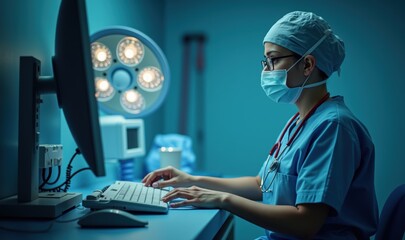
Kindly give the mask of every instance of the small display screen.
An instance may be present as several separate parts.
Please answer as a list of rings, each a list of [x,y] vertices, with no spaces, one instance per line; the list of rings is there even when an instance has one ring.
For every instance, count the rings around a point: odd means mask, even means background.
[[[127,131],[127,149],[134,149],[139,148],[138,136],[138,132],[139,128],[128,128]]]

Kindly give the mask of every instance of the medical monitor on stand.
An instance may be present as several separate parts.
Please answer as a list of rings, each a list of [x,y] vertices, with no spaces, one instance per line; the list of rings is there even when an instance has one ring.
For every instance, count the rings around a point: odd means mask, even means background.
[[[83,198],[80,193],[39,193],[39,168],[38,163],[39,133],[39,110],[42,94],[56,93],[59,106],[63,110],[67,123],[78,148],[91,169],[96,176],[105,176],[105,169],[99,122],[98,108],[95,96],[95,90],[90,48],[86,9],[84,0],[62,0],[59,11],[55,41],[55,55],[52,60],[54,76],[50,77],[40,76],[40,61],[32,57],[20,57],[19,123],[18,170],[18,189],[17,196],[13,196],[0,201],[0,216],[30,218],[54,218],[66,211],[78,205]]]

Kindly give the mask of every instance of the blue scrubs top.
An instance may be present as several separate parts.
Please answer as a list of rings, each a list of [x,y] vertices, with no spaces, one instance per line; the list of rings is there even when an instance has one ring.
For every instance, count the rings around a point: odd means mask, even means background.
[[[358,239],[367,238],[375,233],[378,220],[378,209],[374,185],[374,161],[375,155],[373,142],[366,128],[353,114],[344,103],[343,97],[337,96],[322,104],[307,121],[292,144],[280,157],[280,167],[278,171],[269,173],[264,184],[264,190],[268,187],[274,177],[274,181],[270,187],[271,191],[263,194],[263,203],[277,205],[290,205],[294,206],[305,203],[323,203],[329,206],[331,211],[324,225],[316,236],[315,239]],[[285,147],[290,136],[294,133],[297,124],[295,121],[287,131],[282,140],[281,152]],[[293,237],[265,230],[268,239],[294,239]],[[270,159],[266,169],[264,163],[259,173],[261,179],[266,172],[273,159]]]

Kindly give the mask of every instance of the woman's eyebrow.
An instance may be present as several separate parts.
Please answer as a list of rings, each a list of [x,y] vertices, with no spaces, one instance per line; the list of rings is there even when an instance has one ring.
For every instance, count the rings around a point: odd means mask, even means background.
[[[271,50],[267,52],[266,52],[264,56],[265,57],[266,57],[272,54],[273,53],[280,53],[280,52],[275,50]]]

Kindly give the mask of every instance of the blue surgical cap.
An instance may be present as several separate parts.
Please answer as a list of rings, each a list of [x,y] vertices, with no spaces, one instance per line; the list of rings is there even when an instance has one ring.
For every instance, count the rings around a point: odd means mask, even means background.
[[[310,12],[295,11],[285,15],[272,26],[265,37],[263,43],[270,42],[290,50],[300,55],[304,55],[314,44],[324,36],[327,30],[331,30],[330,26],[322,17]],[[334,72],[339,70],[345,56],[344,42],[336,35],[332,31],[325,39],[311,54],[315,57],[317,62],[315,65],[329,77]]]

